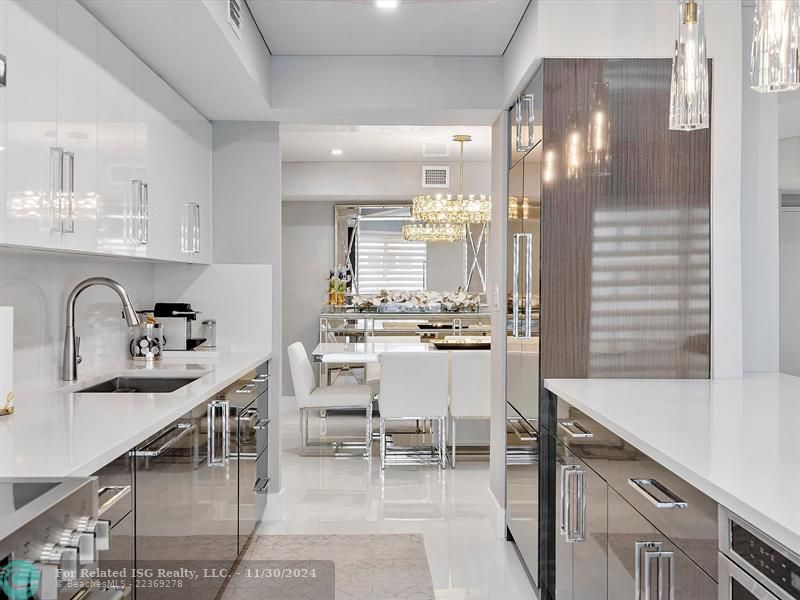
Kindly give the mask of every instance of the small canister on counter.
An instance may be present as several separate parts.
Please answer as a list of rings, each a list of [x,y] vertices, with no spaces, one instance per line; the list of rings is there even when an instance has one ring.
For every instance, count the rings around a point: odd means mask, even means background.
[[[164,343],[162,323],[142,322],[133,328],[133,337],[130,343],[130,354],[136,360],[161,360]]]
[[[205,348],[211,349],[216,348],[216,320],[212,319],[202,320],[202,335],[205,339],[205,342],[201,345]]]

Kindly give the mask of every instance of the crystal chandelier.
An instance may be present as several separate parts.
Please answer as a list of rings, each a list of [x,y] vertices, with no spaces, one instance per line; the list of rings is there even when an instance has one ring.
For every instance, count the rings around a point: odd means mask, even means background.
[[[461,224],[445,223],[411,223],[402,226],[402,236],[405,241],[428,242],[450,242],[463,241],[465,238],[465,225]]]
[[[706,53],[706,43],[704,29],[704,15],[703,0],[677,0],[678,15],[679,19],[677,36],[672,64],[672,74],[670,96],[669,130],[690,130],[709,128],[709,83]]]
[[[430,223],[469,224],[484,223],[491,221],[491,197],[484,195],[464,195],[464,143],[471,141],[471,135],[455,135],[452,140],[460,143],[459,195],[454,196],[449,194],[423,195],[414,197],[412,203],[412,214],[416,219]]]
[[[758,0],[755,8],[753,39],[751,61],[751,88],[759,92],[776,92],[797,90],[800,86],[800,3],[796,0]]]

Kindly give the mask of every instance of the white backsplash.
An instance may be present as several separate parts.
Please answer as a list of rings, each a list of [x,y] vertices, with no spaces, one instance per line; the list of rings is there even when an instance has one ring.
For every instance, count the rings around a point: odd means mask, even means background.
[[[14,379],[16,388],[33,383],[57,384],[59,380],[65,321],[65,305],[68,294],[77,283],[88,277],[105,276],[117,280],[124,286],[136,308],[151,308],[154,300],[154,264],[131,260],[0,248],[0,305],[13,306],[15,310],[14,359]],[[83,376],[101,369],[105,366],[118,364],[128,356],[129,329],[121,315],[121,304],[116,294],[110,289],[98,286],[85,290],[78,299],[76,309],[76,332],[81,338],[81,353],[84,362],[79,366],[79,374]]]

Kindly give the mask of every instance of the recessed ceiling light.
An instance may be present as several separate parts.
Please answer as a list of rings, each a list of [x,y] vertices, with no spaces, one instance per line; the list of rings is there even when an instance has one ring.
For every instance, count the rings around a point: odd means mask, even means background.
[[[336,156],[340,156],[343,154],[343,150],[338,148],[334,148],[330,150],[331,155]]]
[[[377,8],[384,9],[396,9],[400,4],[399,0],[374,0],[374,4]]]

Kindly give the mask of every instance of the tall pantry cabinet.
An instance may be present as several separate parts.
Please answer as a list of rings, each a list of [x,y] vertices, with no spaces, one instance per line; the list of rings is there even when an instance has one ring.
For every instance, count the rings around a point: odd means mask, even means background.
[[[0,244],[7,245],[208,264],[211,254],[211,125],[75,0],[40,0],[36,2],[0,0],[0,53],[7,57],[8,70],[7,85],[0,89],[0,164],[4,176],[0,181]]]

